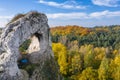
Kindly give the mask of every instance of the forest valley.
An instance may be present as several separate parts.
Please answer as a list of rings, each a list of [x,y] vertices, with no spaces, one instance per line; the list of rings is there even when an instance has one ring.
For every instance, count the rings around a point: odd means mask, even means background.
[[[64,80],[120,80],[120,25],[104,26],[97,26],[92,28],[88,28],[74,25],[74,26],[69,25],[67,26],[61,26],[53,27],[49,30],[51,31],[52,47],[54,54],[55,59],[57,62],[59,68],[59,72],[60,72],[63,77],[64,75]],[[22,54],[26,54],[26,51],[29,45],[30,41],[31,40],[27,40],[21,45],[20,50]],[[26,67],[22,66],[29,72],[31,72],[33,67],[29,66]]]

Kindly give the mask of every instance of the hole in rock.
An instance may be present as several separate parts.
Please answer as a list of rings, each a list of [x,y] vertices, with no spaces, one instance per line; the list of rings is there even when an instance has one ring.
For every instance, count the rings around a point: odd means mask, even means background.
[[[27,49],[28,49],[31,42],[31,40],[29,39],[25,41],[21,44],[23,45],[20,45],[19,50],[21,54],[27,54]]]
[[[40,42],[39,44],[40,39],[39,34],[34,34],[31,38],[23,42],[23,43],[19,48],[19,50],[22,56],[18,61],[18,65],[19,69],[23,69],[27,71],[29,75],[30,76],[31,76],[34,70],[37,65],[38,64],[34,64],[30,63],[29,59],[28,58],[28,54],[29,54],[33,53],[34,55],[34,51],[35,52],[40,50]]]

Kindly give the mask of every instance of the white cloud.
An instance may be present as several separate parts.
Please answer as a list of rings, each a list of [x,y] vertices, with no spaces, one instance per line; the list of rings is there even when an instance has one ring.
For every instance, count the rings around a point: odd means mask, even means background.
[[[90,14],[89,15],[90,18],[100,18],[108,16],[108,14],[112,14],[111,15],[115,12],[112,12],[112,13],[107,10],[100,12],[94,12]]]
[[[5,27],[5,26],[13,16],[0,16],[0,27]]]
[[[88,13],[90,14],[80,12],[68,13],[61,13],[47,14],[47,15],[49,19],[67,19],[65,20],[70,19],[68,20],[73,19],[93,19],[106,18],[113,17],[117,16],[120,17],[120,11],[112,11],[114,12],[106,10],[104,11],[98,12]]]
[[[41,0],[39,0],[39,3],[51,6],[65,9],[85,9],[86,7],[85,6],[81,6],[79,5],[74,1],[73,0],[67,1],[63,3],[59,3],[51,1],[47,2],[49,1]]]
[[[61,19],[80,19],[84,18],[82,17],[87,18],[87,14],[85,13],[79,13],[73,12],[75,13],[59,13],[51,14],[47,14],[48,18],[53,19],[58,19],[56,18]]]
[[[69,20],[67,21],[72,20],[77,20],[78,22],[77,18],[78,19],[84,20],[83,19],[85,20],[90,19],[88,20],[101,19],[104,21],[103,17],[104,18],[116,17],[120,17],[120,11],[114,11],[104,10],[106,11],[97,12],[93,12],[88,14],[83,12],[79,12],[67,13],[60,13],[46,14],[49,19],[65,20]],[[7,22],[8,24],[8,21],[14,16],[0,16],[0,27],[4,27]]]
[[[10,19],[14,16],[0,16],[0,19]]]
[[[92,3],[99,6],[104,6],[111,7],[115,7],[119,6],[118,3],[120,0],[92,0]]]
[[[3,27],[5,27],[5,24],[7,24],[7,21],[5,20],[1,20],[0,18],[0,28]]]
[[[106,11],[98,12],[94,12],[90,14],[89,15],[90,18],[99,18],[108,17],[112,17],[119,16],[120,18],[120,11],[116,11],[110,12],[112,11],[104,10]]]

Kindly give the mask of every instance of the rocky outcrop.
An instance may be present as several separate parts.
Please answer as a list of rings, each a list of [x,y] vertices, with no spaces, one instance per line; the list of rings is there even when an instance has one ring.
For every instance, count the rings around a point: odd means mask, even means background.
[[[45,14],[40,13],[36,12],[32,11],[34,12],[30,12],[24,15],[23,15],[15,20],[15,19],[9,23],[7,25],[3,31],[1,35],[0,42],[0,80],[26,80],[24,79],[33,80],[59,80],[58,77],[58,73],[56,65],[53,57],[53,53],[51,47],[49,31],[48,20]],[[28,49],[29,54],[27,55],[30,62],[32,64],[36,65],[31,76],[30,74],[28,78],[27,77],[28,75],[26,71],[22,70],[22,71],[19,69],[17,61],[21,56],[20,52],[19,51],[19,46],[26,40],[30,38],[31,38],[31,42],[32,41]]]

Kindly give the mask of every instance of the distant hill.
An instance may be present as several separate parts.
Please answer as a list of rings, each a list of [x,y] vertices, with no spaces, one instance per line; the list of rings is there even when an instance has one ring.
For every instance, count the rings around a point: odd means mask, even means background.
[[[74,25],[73,26],[69,25],[67,26],[62,26],[54,27],[50,29],[51,31],[52,37],[52,41],[56,43],[59,42],[63,43],[64,44],[69,47],[71,45],[68,45],[72,42],[77,41],[79,46],[87,44],[91,44],[95,46],[96,47],[106,47],[111,46],[113,48],[119,48],[120,42],[120,25],[103,26],[97,26],[92,28],[88,28]]]

